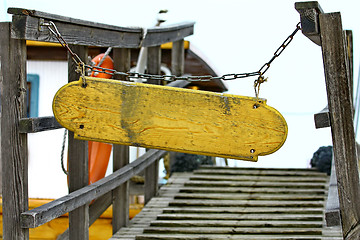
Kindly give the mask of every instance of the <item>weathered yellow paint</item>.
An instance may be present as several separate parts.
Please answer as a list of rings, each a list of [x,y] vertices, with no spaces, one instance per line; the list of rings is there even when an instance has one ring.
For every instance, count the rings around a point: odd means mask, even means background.
[[[82,79],[65,85],[56,93],[53,103],[53,112],[58,122],[66,128],[75,133],[75,137],[79,139],[105,142],[198,154],[256,161],[258,155],[266,155],[274,152],[280,148],[286,140],[287,132],[287,125],[285,120],[279,112],[266,104],[266,100],[249,97],[170,87],[86,77],[86,87],[83,87]]]

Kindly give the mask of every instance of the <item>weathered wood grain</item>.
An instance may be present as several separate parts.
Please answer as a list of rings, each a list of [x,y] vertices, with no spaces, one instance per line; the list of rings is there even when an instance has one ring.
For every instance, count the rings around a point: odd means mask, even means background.
[[[300,200],[313,201],[324,200],[324,196],[317,195],[313,195],[311,194],[303,196],[298,194],[265,194],[261,193],[237,194],[213,193],[214,194],[208,193],[180,193],[182,194],[178,194],[173,198],[176,199],[188,199],[186,200],[195,199],[208,199],[231,200],[285,200]]]
[[[26,59],[26,44],[24,40],[11,39],[10,35],[11,29],[11,24],[7,22],[0,22],[0,69],[2,77],[1,92],[1,150],[2,178],[3,236],[4,239],[15,239],[24,240],[29,239],[29,230],[21,228],[20,223],[20,214],[28,209],[28,163],[27,140],[27,135],[20,133],[19,119],[26,117]]]
[[[323,13],[322,9],[317,1],[310,1],[308,2],[296,2],[295,5],[295,9],[299,12],[300,16],[301,25],[302,31],[303,34],[316,44],[320,46],[321,45],[319,21],[319,14]]]
[[[326,173],[323,173],[312,170],[306,171],[302,171],[298,169],[285,169],[281,170],[262,168],[263,169],[241,168],[235,169],[237,168],[231,168],[227,170],[226,169],[216,168],[214,170],[205,168],[203,169],[194,170],[194,173],[199,174],[206,174],[227,175],[246,175],[251,176],[249,175],[270,176],[322,176],[326,176]]]
[[[201,221],[189,220],[183,219],[185,220],[178,220],[168,221],[158,220],[150,222],[150,226],[157,227],[248,227],[253,228],[272,227],[281,228],[279,227],[300,228],[322,228],[322,221],[281,221],[273,220],[275,221],[270,220],[264,221],[266,220],[246,220],[242,221],[234,220],[222,220],[224,221],[213,220]]]
[[[174,42],[173,43],[171,53],[171,70],[172,74],[176,76],[180,76],[184,74],[184,40],[182,39]]]
[[[212,234],[210,240],[237,240],[241,239],[252,240],[279,240],[284,239],[289,240],[293,239],[300,240],[317,240],[321,239],[323,240],[322,236],[316,235],[306,235],[300,236],[297,234],[290,234],[282,236],[276,235],[251,234],[233,236],[233,234]],[[148,233],[146,234],[142,234],[133,238],[123,238],[128,240],[132,239],[141,240],[165,240],[169,239],[176,240],[201,240],[208,239],[204,235],[188,234],[152,234]]]
[[[49,116],[49,117],[26,118],[24,118],[20,119],[20,130],[18,130],[22,133],[34,133],[43,131],[52,130],[56,129],[63,128],[56,120],[53,116]]]
[[[74,139],[74,133],[69,131],[68,144],[68,165],[69,193],[73,192],[83,187],[88,185],[88,173],[89,169],[88,164],[88,145],[87,141],[80,140]],[[85,203],[69,213],[69,240],[85,239],[89,239],[89,203]],[[72,58],[68,53],[68,81],[70,82],[81,75],[74,71],[77,67]],[[71,45],[72,50],[82,59],[87,59],[88,48],[83,46],[79,46]]]
[[[205,187],[201,186],[188,188],[184,186],[192,180],[190,179],[201,175],[196,173],[186,174],[175,174],[169,180],[169,184],[162,187],[159,192],[159,196],[152,199],[135,219],[131,221],[129,227],[122,229],[117,233],[111,239],[189,239],[324,239],[339,239],[340,233],[339,229],[324,231],[323,222],[323,215],[324,199],[326,195],[326,187],[320,191],[316,190],[316,194],[305,186],[297,188],[288,188],[289,192],[282,186],[283,182],[278,182],[278,186],[267,188],[274,190],[281,188],[281,194],[263,194],[272,200],[251,200],[245,201],[237,199],[243,195],[242,191],[233,191],[238,188],[228,187]],[[314,169],[298,169],[297,172],[304,173],[299,180],[313,177]],[[219,170],[232,172],[230,176],[234,177],[233,173],[234,169],[214,166],[212,171],[207,175],[203,174],[200,176],[211,176]],[[239,190],[247,189],[249,195],[254,194],[255,198],[261,195],[260,190],[266,188],[247,187]],[[284,178],[289,169],[269,169]],[[292,189],[303,193],[298,195],[302,200],[298,199],[289,200],[293,195]],[[187,191],[196,192],[197,187],[202,194],[182,194]],[[258,183],[268,181],[259,175]],[[328,177],[323,174],[319,176],[327,183]],[[200,170],[211,170],[209,165]],[[317,200],[304,200],[311,199],[314,194]],[[259,173],[263,171],[249,169],[249,171],[255,171]],[[316,204],[316,206],[308,206],[307,203]],[[240,173],[245,169],[236,168]],[[230,197],[235,200],[226,200]],[[290,174],[288,178],[294,178]],[[216,178],[212,182],[217,183]],[[226,189],[230,189],[228,195]],[[285,173],[280,174],[281,170]],[[208,192],[209,188],[213,190]]]
[[[94,183],[63,197],[21,214],[21,227],[26,228],[33,228],[41,225],[51,220],[77,208],[97,198],[114,189],[130,179],[134,175],[139,173],[142,171],[153,162],[163,157],[166,153],[165,151],[155,150],[150,150],[135,161],[118,170],[112,174]]]
[[[190,180],[202,180],[223,181],[257,181],[278,182],[315,182],[326,183],[327,179],[320,175],[316,176],[310,176],[306,178],[299,176],[262,176],[246,175],[242,175],[230,176],[211,174],[213,175],[195,175],[190,178]]]
[[[343,30],[340,13],[320,14],[320,28],[322,43],[322,49],[329,110],[330,114],[334,156],[339,193],[340,211],[344,239],[351,239],[347,237],[354,234],[360,239],[360,232],[357,227],[360,221],[360,191],[358,165],[353,119],[353,107],[349,82]]]
[[[267,227],[258,228],[248,227],[250,228],[240,227],[214,227],[210,228],[206,227],[192,227],[190,228],[186,227],[180,228],[182,227],[174,227],[170,228],[166,227],[165,228],[157,227],[155,228],[149,227],[144,229],[144,233],[155,233],[159,234],[163,233],[170,234],[202,234],[206,235],[217,234],[260,234],[258,233],[267,234],[297,234],[322,235],[322,228],[265,228]]]
[[[274,194],[280,194],[284,193],[293,194],[310,194],[308,193],[322,195],[327,191],[324,187],[316,188],[302,189],[304,188],[292,188],[276,187],[272,188],[266,187],[254,187],[250,186],[246,187],[247,186],[241,187],[233,187],[229,186],[225,188],[220,186],[196,186],[192,187],[190,186],[186,186],[182,188],[181,187],[180,192],[185,193],[251,193]]]
[[[251,213],[260,214],[317,214],[322,214],[324,208],[320,207],[316,208],[312,207],[301,207],[297,208],[289,207],[279,207],[275,208],[275,207],[270,208],[254,207],[247,206],[235,208],[233,207],[221,207],[211,208],[210,206],[206,207],[192,207],[181,206],[177,207],[168,207],[163,209],[163,213],[171,213],[180,214],[184,213],[203,214],[215,213],[224,214],[240,214],[238,213],[247,214],[253,214]]]
[[[128,225],[129,221],[129,183],[128,181],[123,184],[117,188],[112,191],[113,199],[113,219],[112,224],[113,230],[113,234],[117,232],[120,228]],[[121,49],[115,48],[113,53],[114,63],[114,68],[120,71],[124,72],[128,72],[130,70],[131,62],[130,64],[131,54],[130,49]],[[113,172],[117,171],[129,163],[129,147],[121,145],[113,145]]]
[[[158,190],[159,162],[157,161],[147,167],[145,170],[144,175],[145,180],[144,187],[144,198],[145,204],[149,202],[151,198],[157,195]],[[154,47],[149,47],[147,50],[147,70],[149,74],[156,74],[156,75],[160,74],[161,62],[161,46],[156,46]],[[146,83],[160,85],[164,84],[161,80],[149,79]],[[150,103],[148,106],[150,109],[153,108],[153,104]],[[154,123],[156,125],[158,124],[155,120]]]
[[[12,38],[40,41],[53,42],[58,42],[56,38],[50,33],[46,27],[41,27],[40,24],[43,21],[48,22],[53,21],[67,43],[80,45],[104,47],[133,48],[158,46],[165,43],[179,40],[193,34],[194,22],[189,22],[147,29],[146,37],[143,39],[143,28],[128,28],[109,25],[86,21],[33,10],[14,8],[9,8],[8,12],[13,14]]]
[[[336,226],[340,226],[341,222],[339,200],[338,190],[337,186],[337,182],[335,166],[335,161],[332,161],[331,174],[329,185],[328,195],[325,212],[325,217],[326,223],[328,227]]]
[[[330,120],[330,116],[329,112],[328,107],[326,107],[318,113],[314,114],[314,118],[315,126],[317,129],[322,128],[330,127],[331,125]]]
[[[279,184],[275,182],[245,182],[223,181],[205,181],[207,180],[202,181],[198,180],[200,181],[190,181],[186,183],[185,182],[185,186],[203,186],[212,187],[210,186],[219,187],[253,187],[272,188],[278,186]],[[294,188],[298,188],[302,187],[311,189],[312,188],[318,189],[321,188],[325,189],[326,185],[327,184],[321,183],[314,183],[310,182],[306,183],[302,182],[282,182],[281,185],[282,188],[287,188],[289,189]]]
[[[62,125],[77,133],[77,138],[98,141],[103,141],[121,144],[207,155],[227,157],[255,161],[258,156],[269,154],[279,149],[285,141],[287,134],[287,126],[285,120],[279,112],[266,104],[266,100],[259,100],[255,98],[176,88],[93,78],[85,78],[87,88],[84,88],[81,80],[76,83],[70,83],[59,90],[53,101],[53,108],[55,116]]]

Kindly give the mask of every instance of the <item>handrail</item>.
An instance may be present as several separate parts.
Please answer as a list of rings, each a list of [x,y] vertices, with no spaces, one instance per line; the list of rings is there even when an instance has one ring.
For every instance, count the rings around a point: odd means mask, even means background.
[[[2,119],[2,126],[6,137],[1,141],[2,147],[8,149],[2,153],[3,169],[7,169],[2,178],[4,187],[3,198],[4,211],[3,220],[4,225],[3,236],[7,239],[29,239],[28,228],[34,228],[64,214],[69,212],[69,235],[75,239],[88,239],[88,227],[98,216],[111,201],[115,208],[124,207],[128,200],[127,189],[126,185],[130,178],[136,174],[145,171],[145,177],[151,188],[151,192],[145,192],[145,197],[153,197],[157,190],[157,161],[165,155],[167,151],[159,150],[150,150],[135,161],[120,168],[110,175],[90,185],[87,185],[87,153],[86,142],[76,141],[72,138],[69,142],[69,181],[72,190],[70,194],[34,209],[28,211],[27,174],[27,133],[51,130],[61,127],[53,117],[27,118],[21,110],[25,104],[25,92],[18,89],[26,90],[26,40],[31,40],[49,42],[57,42],[56,38],[43,23],[54,22],[64,39],[81,58],[85,60],[88,46],[114,47],[114,60],[122,71],[128,71],[130,63],[130,48],[151,47],[154,53],[159,53],[160,45],[167,42],[181,42],[186,37],[193,33],[194,23],[190,22],[169,26],[146,29],[148,34],[144,34],[145,30],[141,28],[125,28],[75,19],[37,11],[18,8],[11,8],[7,11],[13,15],[12,23],[0,23],[1,32],[0,39],[4,47],[0,51],[2,61],[4,81],[3,86],[7,90],[6,99],[11,99],[15,96],[18,101],[2,101],[2,110],[8,113],[6,121]],[[119,214],[114,214],[113,232],[127,224],[119,223],[119,219],[126,219],[126,208]],[[73,70],[77,66],[68,58],[68,76],[70,80],[78,77]],[[160,54],[154,54],[153,61],[147,68],[153,67],[155,71],[160,65]],[[170,85],[179,87],[189,84],[185,81],[171,83]],[[115,158],[113,163],[124,162],[126,155]],[[180,55],[184,48],[178,48],[175,55]],[[177,57],[174,62],[178,61],[183,65],[183,58]],[[92,206],[87,205],[96,198]]]
[[[150,165],[164,156],[168,152],[161,150],[150,150],[133,162],[118,170],[112,174],[94,183],[60,198],[34,209],[21,213],[21,227],[26,228],[33,228],[37,227],[79,207],[111,191],[125,182],[135,175],[140,173]],[[168,84],[167,86],[175,87],[179,87],[181,88],[186,86],[190,83],[181,79]]]
[[[47,28],[40,25],[45,21],[53,21],[62,35],[65,41],[69,44],[104,47],[131,48],[158,46],[164,43],[176,41],[184,38],[189,35],[193,34],[194,22],[186,22],[172,25],[148,28],[146,34],[144,34],[144,29],[137,27],[133,28],[129,28],[110,25],[81,20],[43,12],[39,11],[17,8],[9,8],[8,13],[13,14],[12,37],[16,39],[22,39],[38,41],[57,42],[56,38],[50,34]],[[79,32],[83,33],[80,36]]]
[[[133,162],[120,169],[108,176],[92,184],[75,191],[65,196],[48,203],[41,206],[25,212],[21,213],[21,221],[20,223],[22,228],[35,228],[77,208],[103,195],[119,186],[129,180],[133,176],[140,173],[147,167],[164,156],[168,152],[161,150],[150,150]]]

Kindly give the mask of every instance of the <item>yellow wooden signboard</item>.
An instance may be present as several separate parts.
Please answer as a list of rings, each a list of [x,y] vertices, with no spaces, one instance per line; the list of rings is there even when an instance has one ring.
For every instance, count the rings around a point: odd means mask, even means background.
[[[83,79],[68,84],[62,87],[56,94],[53,101],[53,110],[55,117],[60,124],[74,133],[76,138],[80,139],[128,145],[213,156],[256,161],[258,156],[272,153],[279,149],[285,141],[287,136],[287,124],[282,115],[275,109],[266,104],[266,100],[249,97],[170,87],[97,78],[85,77],[86,85],[83,85]]]

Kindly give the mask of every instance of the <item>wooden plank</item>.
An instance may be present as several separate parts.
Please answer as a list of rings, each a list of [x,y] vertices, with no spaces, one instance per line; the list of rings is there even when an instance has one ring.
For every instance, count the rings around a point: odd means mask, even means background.
[[[288,194],[267,194],[259,193],[237,194],[213,193],[207,193],[209,194],[203,193],[179,193],[173,198],[176,199],[208,199],[231,200],[295,200],[318,201],[322,201],[324,200],[324,196],[316,195],[308,194],[310,195]],[[167,194],[163,194],[164,197]]]
[[[27,140],[27,134],[20,134],[19,119],[26,117],[26,64],[26,44],[24,40],[19,40],[11,39],[10,35],[11,29],[11,24],[3,21],[0,25],[0,69],[2,77],[1,92],[1,144],[2,183],[3,231],[3,239],[15,239],[24,240],[29,239],[29,230],[21,228],[20,223],[20,214],[28,209],[28,163]]]
[[[325,193],[325,188],[323,187],[317,188],[312,188],[308,189],[304,188],[291,188],[277,187],[273,188],[263,187],[250,187],[252,186],[246,187],[230,187],[230,186],[226,188],[219,186],[218,187],[214,186],[207,187],[205,186],[195,187],[188,186],[180,189],[179,192],[186,193],[242,193],[251,193],[274,194],[280,194],[284,193],[293,194],[310,194],[308,193],[316,194],[320,194],[320,195]]]
[[[112,191],[113,197],[113,234],[117,232],[120,228],[128,225],[129,219],[129,180]],[[120,169],[125,166],[129,163],[129,146],[114,145],[114,157],[113,155],[114,161],[113,170],[114,172]]]
[[[172,74],[176,76],[180,76],[184,74],[184,40],[183,39],[173,42],[173,44],[171,54],[171,70]]]
[[[284,220],[309,221],[322,221],[322,215],[300,214],[270,214],[272,215],[266,214],[207,214],[203,215],[195,214],[159,214],[157,217],[158,220],[184,220],[182,219],[191,220],[198,220],[205,221],[211,219],[220,221],[225,220],[238,220],[236,221],[245,220],[279,220],[286,221]]]
[[[24,228],[33,228],[41,225],[51,220],[77,208],[93,200],[114,189],[130,179],[134,175],[139,173],[142,171],[153,162],[163,157],[166,153],[165,151],[154,150],[150,150],[135,161],[118,170],[112,174],[98,181],[79,190],[73,192],[63,197],[21,214],[21,226]]]
[[[301,26],[303,34],[316,44],[320,46],[321,44],[320,32],[319,25],[319,14],[323,13],[322,9],[317,1],[311,1],[309,2],[296,2],[295,5],[295,9],[299,12],[300,16]]]
[[[138,83],[133,83],[85,77],[86,87],[84,89],[82,79],[76,83],[70,83],[61,88],[56,95],[53,102],[54,115],[61,124],[72,131],[76,131],[76,138],[83,139],[110,142],[114,143],[175,151],[256,161],[258,156],[272,153],[282,147],[287,135],[287,126],[285,120],[279,112],[266,104],[266,100],[259,100],[255,98],[176,88]],[[119,95],[118,91],[124,93]]]
[[[244,235],[222,234],[215,234],[210,236],[212,240],[224,240],[245,239],[250,240],[248,239],[255,240],[269,240],[288,239],[286,240],[294,239],[305,240],[303,239],[311,240],[324,239],[318,235],[306,235],[300,236],[297,234],[289,234],[285,236],[279,236],[271,234],[266,235],[262,234],[248,234]],[[191,240],[204,239],[204,235],[194,234],[159,234],[153,233],[155,234],[146,233],[148,234],[143,234],[136,236],[135,240],[165,240],[169,239],[178,240]]]
[[[159,165],[158,161],[156,161],[147,168],[145,169],[144,178],[145,176],[144,191],[144,200],[145,204],[149,202],[151,198],[152,198],[157,194],[158,188]],[[149,74],[156,74],[156,75],[160,74],[161,60],[161,46],[156,46],[154,47],[149,47],[147,50],[147,70]],[[149,79],[147,82],[150,84],[162,85],[163,84],[161,80],[157,80]],[[153,108],[152,103],[147,107]],[[157,124],[157,121],[154,121],[154,124]]]
[[[177,41],[183,39],[187,36],[189,36],[193,34],[194,28],[194,22],[183,22],[183,23],[165,26],[161,26],[147,29],[147,33],[145,38],[143,41],[142,46],[145,47],[154,47],[164,43]]]
[[[100,197],[93,202],[89,207],[89,226],[91,226],[103,213],[111,204],[112,202],[112,196],[111,192],[108,193]],[[69,228],[65,230],[61,235],[57,236],[56,240],[68,240],[69,238]]]
[[[337,184],[336,174],[335,165],[335,161],[332,161],[331,175],[329,185],[328,196],[325,211],[325,217],[326,225],[329,227],[336,226],[340,226],[341,222],[340,217],[340,213],[339,198]]]
[[[322,221],[281,221],[273,220],[275,221],[269,220],[266,221],[262,220],[246,220],[242,221],[232,220],[225,220],[221,221],[215,220],[197,221],[193,220],[189,220],[183,219],[185,220],[176,220],[168,221],[160,220],[152,221],[149,226],[156,227],[249,227],[254,228],[271,227],[276,228],[280,227],[282,228],[286,227],[293,228],[322,228]]]
[[[163,209],[163,213],[166,214],[174,213],[177,214],[187,213],[198,214],[208,214],[210,213],[229,214],[281,214],[323,214],[323,208],[321,207],[316,208],[312,207],[295,207],[297,208],[289,207],[290,208],[282,207],[274,207],[270,208],[256,207],[246,207],[248,206],[233,208],[235,207],[214,207],[216,208],[208,207],[184,207],[181,206],[177,207],[168,207]]]
[[[212,186],[217,187],[254,187],[271,188],[275,188],[279,186],[279,184],[275,182],[244,182],[222,181],[207,181],[203,180],[205,181],[190,181],[186,183],[185,182],[185,186],[193,186],[191,187],[198,186],[203,187],[207,186],[208,187]],[[281,182],[281,187],[290,189],[293,188],[317,188],[315,189],[324,188],[325,190],[326,184],[324,183],[303,183],[283,182],[282,184]]]
[[[326,173],[319,172],[310,170],[309,168],[309,171],[303,171],[296,169],[291,170],[291,169],[278,170],[274,169],[265,169],[267,168],[259,169],[250,169],[252,168],[244,169],[246,168],[240,169],[233,169],[229,168],[231,169],[202,169],[194,170],[194,173],[199,175],[202,174],[206,175],[207,174],[211,175],[215,173],[218,175],[246,175],[251,176],[249,175],[270,176],[301,176],[305,178],[307,177],[314,176],[326,176]]]
[[[232,234],[236,235],[249,234],[257,234],[260,229],[251,227],[247,228],[239,227],[210,227],[212,228],[204,227],[190,227],[192,228],[184,227],[185,228],[177,227],[179,228],[174,227],[170,228],[151,227],[144,229],[144,233],[155,233],[162,234],[160,233],[173,234],[197,234],[202,235],[223,234]],[[282,234],[286,235],[288,234],[309,235],[322,235],[322,228],[267,228],[263,227],[260,232],[263,234]]]
[[[284,239],[289,240],[293,239],[300,240],[319,240],[324,238],[318,235],[306,235],[300,236],[297,234],[293,235],[291,234],[282,236],[277,235],[275,236],[271,234],[270,235],[258,234],[254,234],[238,235],[234,236],[233,234],[212,234],[211,237],[212,240],[236,240],[243,239],[250,240],[248,239],[255,240],[279,240]],[[165,240],[169,239],[176,240],[203,240],[205,235],[193,234],[152,234],[148,233],[146,234],[137,235],[135,239],[138,240]]]
[[[199,169],[200,170],[209,170],[207,171],[213,170],[211,171],[216,172],[219,170],[223,170],[221,171],[227,170],[231,172],[240,170],[240,175],[244,174],[245,173],[241,170],[252,172],[254,171],[257,172],[261,170],[261,171],[273,173],[271,172],[281,172],[287,174],[290,172],[306,172],[306,174],[310,174],[314,173],[318,174],[318,170],[311,168],[276,168],[250,167],[231,167],[227,166],[207,165],[201,165]],[[323,173],[319,173],[325,175],[327,175]]]
[[[360,204],[360,191],[358,165],[353,120],[353,108],[349,84],[346,55],[344,51],[344,37],[343,33],[340,13],[320,14],[320,26],[324,67],[329,109],[330,115],[334,152],[334,156],[339,193],[340,211],[344,239],[348,239],[348,236],[355,234],[360,239],[360,232],[356,227],[360,221],[360,210],[358,207]]]
[[[344,31],[345,39],[345,48],[347,63],[348,74],[350,85],[350,89],[352,90],[354,89],[353,84],[353,35],[351,30],[346,30]],[[351,99],[355,99],[353,97],[353,91],[351,91]]]
[[[314,120],[316,129],[330,127],[331,125],[330,120],[330,116],[329,112],[328,107],[326,107],[318,113],[314,114]]]
[[[74,133],[69,131],[68,144],[68,168],[69,190],[70,193],[82,188],[83,187],[88,185],[88,145],[87,141],[80,140],[74,139]],[[85,239],[85,240],[89,238],[89,202],[87,202],[70,212],[69,213],[69,240]],[[76,65],[68,53],[68,78],[69,82],[70,82],[80,76],[75,71]],[[83,59],[87,59],[87,54],[88,48],[82,46],[72,45],[71,48],[79,57]]]
[[[113,234],[114,234],[122,227],[128,226],[129,222],[129,180],[117,188],[112,191],[113,197],[113,222],[112,220]],[[114,68],[120,70],[118,71],[127,72],[130,70],[131,61],[130,49],[119,48],[115,48],[113,53],[114,63]],[[129,147],[121,145],[114,145],[113,152],[113,172],[117,171],[129,163]],[[121,80],[121,76],[117,76]]]
[[[223,181],[256,181],[277,182],[319,182],[326,183],[328,180],[328,178],[324,176],[311,176],[304,178],[306,177],[298,176],[268,176],[240,175],[236,176],[230,175],[231,176],[221,175],[217,175],[213,174],[215,175],[196,175],[191,177],[190,180],[202,180]]]
[[[270,200],[175,200],[171,202],[170,201],[169,206],[200,206],[204,207],[208,206],[215,207],[243,207],[247,206],[252,207],[322,207],[324,203],[318,202],[302,201]]]
[[[20,127],[19,131],[22,133],[34,133],[44,131],[58,129],[63,127],[56,121],[56,120],[53,116],[49,116],[49,117],[26,118],[24,118],[20,119]]]
[[[56,38],[50,34],[46,27],[39,27],[41,22],[46,22],[53,21],[68,44],[88,45],[89,46],[127,48],[149,47],[161,45],[161,44],[182,39],[193,34],[194,22],[186,22],[178,24],[147,29],[147,33],[145,39],[143,39],[143,28],[129,28],[121,27],[81,20],[33,10],[14,8],[9,8],[8,12],[13,15],[13,24],[14,22],[12,37],[21,39],[51,42],[58,42]]]

